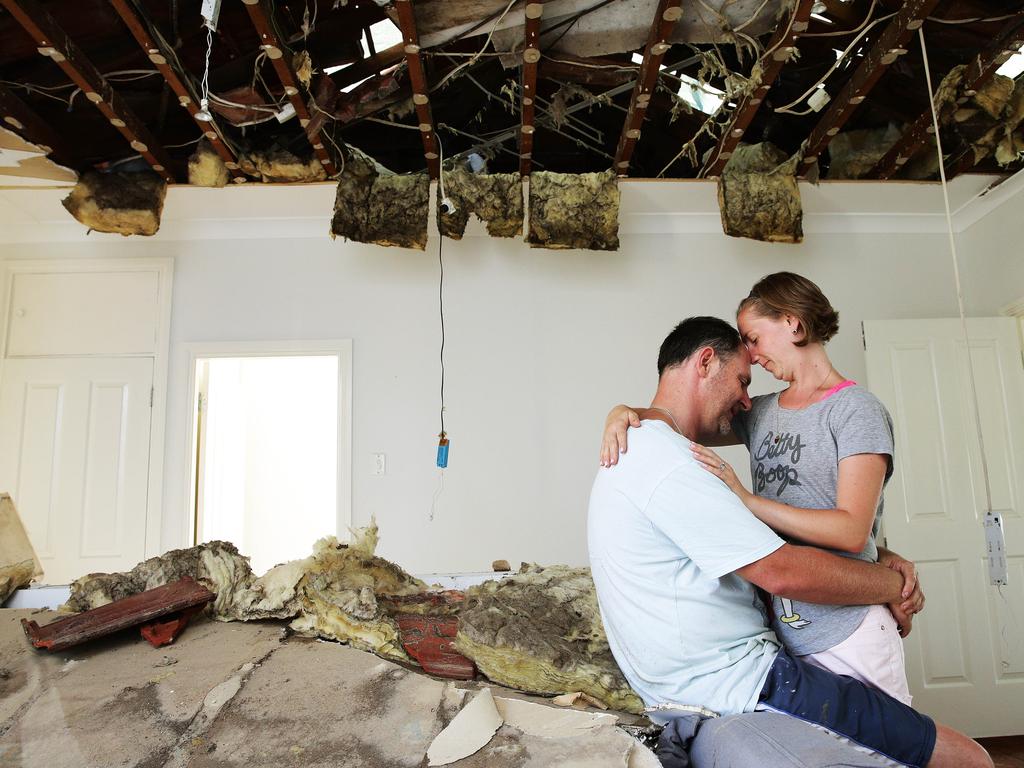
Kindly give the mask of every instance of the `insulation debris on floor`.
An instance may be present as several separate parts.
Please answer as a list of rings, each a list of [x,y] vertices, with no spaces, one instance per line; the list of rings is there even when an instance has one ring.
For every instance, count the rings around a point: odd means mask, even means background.
[[[210,604],[177,644],[155,651],[131,633],[110,634],[63,651],[41,654],[24,641],[17,621],[55,627],[90,616],[87,612],[53,622],[56,615],[0,610],[0,755],[21,766],[99,766],[114,749],[124,765],[207,766],[292,765],[396,768],[449,765],[459,768],[521,768],[528,766],[651,768],[658,765],[653,753],[619,725],[634,726],[642,707],[613,662],[600,621],[593,584],[585,568],[524,566],[518,573],[459,592],[431,587],[374,553],[379,535],[375,524],[355,532],[349,545],[328,537],[317,542],[311,557],[277,566],[258,578],[232,544],[213,542],[151,558],[123,574],[91,574],[74,582],[66,609],[95,612],[140,601],[157,605],[156,596],[196,579]],[[477,678],[477,668],[493,681],[519,690],[492,687]],[[532,698],[528,693],[565,694],[551,701]],[[263,619],[292,619],[288,630]],[[60,699],[73,693],[76,706],[65,709]],[[593,705],[618,711],[584,711]]]
[[[0,606],[17,589],[29,585],[33,579],[42,575],[43,571],[12,499],[7,493],[1,493],[0,498]]]
[[[718,194],[723,230],[727,235],[771,242],[798,243],[803,240],[801,200],[796,175],[799,153],[790,157],[769,142],[750,145],[739,145],[729,159],[718,182]]]

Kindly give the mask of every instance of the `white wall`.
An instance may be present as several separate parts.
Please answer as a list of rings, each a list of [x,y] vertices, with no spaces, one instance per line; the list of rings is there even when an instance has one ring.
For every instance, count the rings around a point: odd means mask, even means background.
[[[970,314],[981,316],[997,316],[1007,305],[1024,300],[1024,194],[1014,194],[991,212],[960,234],[958,240],[966,305]],[[1007,185],[1024,187],[1024,179],[1013,178]]]
[[[446,425],[452,441],[450,462],[434,522],[427,520],[439,476],[434,464],[438,430],[439,347],[437,239],[432,239],[425,253],[312,238],[203,241],[90,238],[85,243],[10,245],[0,254],[174,256],[175,273],[164,493],[163,547],[181,546],[186,536],[184,481],[188,419],[184,343],[203,341],[353,338],[354,399],[353,518],[360,525],[375,514],[382,530],[380,553],[416,573],[488,569],[492,560],[585,563],[585,504],[597,465],[598,441],[605,413],[614,402],[647,403],[655,387],[657,346],[677,321],[693,313],[729,316],[757,278],[782,268],[797,271],[818,282],[841,313],[842,330],[830,348],[837,367],[854,380],[865,378],[860,320],[954,316],[957,307],[942,223],[929,211],[925,233],[876,231],[914,227],[880,202],[870,226],[854,214],[844,223],[808,216],[806,242],[799,246],[770,245],[729,238],[714,232],[714,185],[702,186],[704,224],[694,225],[691,211],[668,215],[664,204],[656,227],[642,216],[660,205],[658,184],[638,186],[627,219],[617,253],[533,250],[519,242],[480,237],[444,242],[446,331]],[[878,185],[851,185],[851,198],[826,185],[805,188],[805,209],[879,198]],[[387,453],[388,474],[373,477],[371,453]],[[758,370],[753,391],[768,392],[773,382]],[[939,210],[931,186],[923,208]],[[254,221],[252,231],[269,232],[271,225]],[[741,450],[730,457],[743,464]]]

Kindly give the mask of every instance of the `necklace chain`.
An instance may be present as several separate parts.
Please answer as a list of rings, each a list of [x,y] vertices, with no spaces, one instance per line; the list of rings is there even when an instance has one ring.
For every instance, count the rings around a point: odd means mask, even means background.
[[[680,434],[682,434],[682,431],[679,427],[674,417],[671,412],[667,409],[655,406],[650,406],[650,410],[654,410],[664,414],[671,420],[672,425],[676,431]]]

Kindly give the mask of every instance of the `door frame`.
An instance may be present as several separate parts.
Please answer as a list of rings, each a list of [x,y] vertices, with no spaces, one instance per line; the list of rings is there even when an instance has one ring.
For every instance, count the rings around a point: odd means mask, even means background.
[[[152,353],[82,355],[74,357],[152,357],[154,362],[151,414],[145,531],[145,558],[161,554],[161,544],[166,413],[174,257],[66,258],[8,258],[0,259],[0,381],[3,380],[4,363],[7,358],[9,315],[11,309],[14,275],[21,274],[120,272],[154,272],[158,273],[157,332]]]
[[[195,342],[182,345],[186,363],[187,378],[185,403],[188,420],[185,431],[184,513],[182,517],[182,539],[189,546],[197,545],[195,533],[198,529],[194,503],[198,479],[195,458],[198,437],[195,433],[195,416],[197,392],[196,364],[199,359],[222,358],[337,356],[339,360],[338,372],[337,495],[336,505],[337,535],[341,536],[352,526],[352,339],[334,339],[327,340],[250,341],[240,342]]]

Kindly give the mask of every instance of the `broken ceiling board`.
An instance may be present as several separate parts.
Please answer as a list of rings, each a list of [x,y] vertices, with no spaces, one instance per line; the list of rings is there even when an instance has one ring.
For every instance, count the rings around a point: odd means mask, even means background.
[[[456,762],[477,752],[489,742],[504,720],[496,708],[490,688],[485,687],[478,692],[469,703],[465,705],[445,728],[434,738],[427,751],[428,767],[441,766]]]
[[[474,174],[460,167],[444,173],[444,193],[455,205],[453,213],[443,213],[440,204],[442,198],[440,184],[437,191],[437,224],[441,234],[456,240],[463,238],[470,214],[474,214],[486,224],[488,234],[495,237],[513,237],[521,234],[523,227],[523,195],[522,178],[518,173],[502,174]]]
[[[618,231],[619,192],[615,172],[610,170],[601,173],[563,174],[548,172],[531,173],[529,187],[529,212],[530,217],[528,241],[532,247],[589,249],[594,250],[618,250]]]
[[[426,245],[429,204],[429,176],[425,173],[406,175],[395,174],[361,153],[350,148],[338,183],[334,213],[331,224],[331,235],[359,242],[424,250]]]
[[[547,694],[583,691],[614,708],[629,712],[641,712],[644,706],[623,677],[611,654],[601,620],[594,587],[589,570],[555,566],[550,567],[524,566],[520,573],[499,581],[490,581],[468,589],[455,648],[475,662],[492,681],[526,691]]]
[[[94,609],[63,618],[40,627],[34,620],[22,619],[22,625],[28,638],[35,647],[55,652],[106,636],[130,627],[151,623],[156,619],[204,605],[214,600],[214,594],[190,577],[185,577],[177,581],[139,593]]]
[[[34,577],[41,576],[43,571],[12,499],[8,494],[4,493],[0,495],[0,605],[2,605],[14,590],[28,585]]]
[[[830,162],[827,176],[828,180],[842,180],[859,179],[868,176],[879,161],[900,138],[902,133],[899,127],[891,123],[883,127],[848,131],[838,134],[829,145]]]
[[[58,186],[75,184],[79,175],[72,170],[59,165],[46,157],[50,149],[29,142],[5,128],[0,127],[0,187],[9,186]]]
[[[87,172],[62,202],[72,216],[91,230],[108,233],[116,233],[126,236],[135,234],[150,236],[158,232],[167,186],[165,180],[153,173],[102,173]]]
[[[632,51],[644,46],[659,0],[627,0],[595,6],[593,0],[548,0],[544,5],[542,32],[558,24],[562,31],[557,42],[542,38],[542,45],[551,45],[550,51],[585,57]],[[514,7],[496,23],[480,23],[482,19],[498,18],[509,4],[504,0],[422,0],[415,4],[417,26],[422,47],[433,47],[453,39],[475,27],[474,35],[487,35],[494,27],[492,42],[498,51],[515,51],[524,38],[525,15],[523,6]],[[775,28],[780,9],[787,5],[787,0],[708,0],[698,4],[684,3],[682,15],[669,41],[699,43],[732,43],[731,30],[744,24],[742,33],[756,37]],[[571,18],[584,11],[589,11],[573,22]]]
[[[188,163],[188,180],[190,185],[205,187],[225,187],[229,180],[229,170],[220,154],[213,148],[207,140],[203,139],[198,144]]]
[[[301,158],[289,151],[281,148],[250,152],[240,156],[238,162],[242,171],[253,177],[258,177],[262,182],[279,183],[308,183],[327,180],[327,172],[321,162],[315,157]]]
[[[798,243],[802,241],[802,208],[798,183],[795,174],[799,161],[799,154],[787,159],[785,153],[768,143],[738,146],[726,165],[718,182],[718,194],[723,230],[727,235],[771,242]]]

